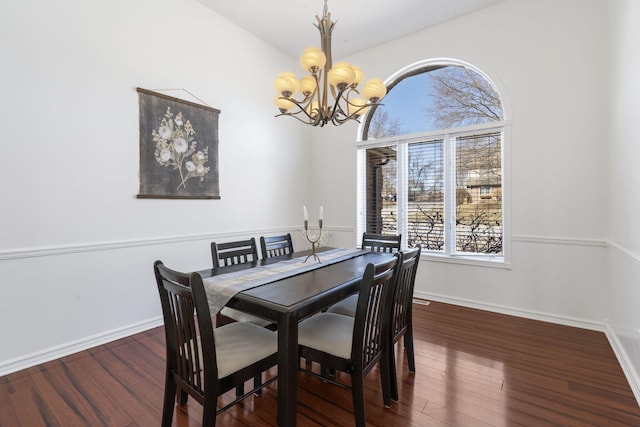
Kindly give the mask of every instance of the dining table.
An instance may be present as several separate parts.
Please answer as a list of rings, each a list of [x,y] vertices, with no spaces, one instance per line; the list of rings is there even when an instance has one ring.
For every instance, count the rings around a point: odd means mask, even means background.
[[[197,271],[203,278],[205,286],[248,269],[280,268],[280,273],[262,279],[255,285],[239,291],[225,301],[226,306],[270,320],[277,325],[278,354],[277,407],[278,425],[282,427],[292,427],[296,425],[297,414],[298,360],[298,322],[357,292],[367,264],[372,263],[376,264],[388,259],[393,254],[358,250],[351,250],[346,256],[328,261],[328,256],[334,248],[325,248],[318,252],[319,262],[308,256],[312,251],[302,251],[282,256],[252,261],[253,262]],[[299,263],[301,268],[283,268],[279,266]]]

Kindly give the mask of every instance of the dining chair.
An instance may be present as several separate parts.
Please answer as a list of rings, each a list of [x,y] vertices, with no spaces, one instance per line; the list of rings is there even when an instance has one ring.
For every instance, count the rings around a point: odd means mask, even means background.
[[[390,376],[392,400],[398,401],[399,397],[395,355],[394,349],[397,342],[404,336],[403,344],[407,355],[408,367],[408,371],[415,374],[415,361],[412,319],[413,298],[415,282],[421,251],[421,247],[418,244],[416,247],[401,252],[401,258],[396,277],[396,282],[394,287],[390,331],[390,337],[388,342],[389,348],[387,353],[391,370]]]
[[[369,233],[364,232],[362,238],[361,248],[379,252],[398,252],[401,248],[401,241],[402,235],[388,235]]]
[[[162,420],[162,426],[171,427],[175,404],[184,405],[190,395],[203,406],[202,426],[215,426],[216,415],[253,394],[258,394],[263,387],[274,381],[276,376],[262,383],[262,374],[277,364],[277,337],[274,332],[246,322],[238,322],[219,327],[214,329],[202,277],[197,273],[190,274],[188,286],[183,283],[185,275],[169,269],[160,261],[155,261],[154,268],[163,314],[166,345],[165,387]],[[254,382],[252,390],[237,396],[233,401],[217,409],[218,397],[233,389],[243,389],[245,382],[253,378]]]
[[[390,375],[390,367],[387,355],[389,337],[391,292],[395,278],[395,271],[400,257],[397,253],[393,258],[376,265],[372,263],[368,264],[363,275],[358,301],[358,306],[355,317],[346,316],[325,312],[314,315],[300,322],[298,330],[299,356],[305,358],[308,365],[313,361],[321,365],[320,375],[308,369],[299,368],[304,372],[330,383],[347,388],[351,387],[356,427],[364,427],[366,423],[364,392],[364,378],[379,362],[384,404],[387,408],[391,404]],[[351,375],[351,386],[330,379],[326,372],[330,370],[338,370]]]
[[[226,266],[246,263],[258,260],[258,252],[255,237],[250,239],[221,243],[212,242],[211,247],[212,259],[214,268],[218,268]],[[233,322],[249,322],[264,327],[272,327],[273,322],[256,316],[251,315],[229,307],[223,307],[216,315],[216,325],[220,326],[226,324]]]
[[[422,247],[418,245],[416,247],[400,252],[401,259],[397,270],[392,302],[393,300],[388,354],[390,358],[391,374],[391,387],[392,399],[396,401],[399,399],[394,349],[396,343],[404,336],[404,347],[407,354],[409,372],[415,373],[415,360],[413,340],[412,317],[412,306],[415,280]],[[358,295],[352,295],[326,309],[328,313],[334,313],[354,317],[356,312]]]
[[[263,259],[290,254],[294,252],[291,234],[288,233],[284,235],[267,237],[261,236],[260,239],[260,246]]]
[[[212,242],[211,245],[212,260],[214,268],[231,265],[240,264],[254,261],[258,259],[258,252],[255,238],[250,238],[252,239],[220,243]]]

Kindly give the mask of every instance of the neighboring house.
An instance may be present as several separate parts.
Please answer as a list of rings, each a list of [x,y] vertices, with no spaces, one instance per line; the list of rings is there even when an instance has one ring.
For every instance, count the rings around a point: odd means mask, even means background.
[[[467,203],[477,203],[483,201],[487,201],[491,200],[496,201],[500,201],[502,197],[502,193],[501,176],[489,170],[471,170],[468,174],[466,179],[463,184],[467,190],[468,196]]]

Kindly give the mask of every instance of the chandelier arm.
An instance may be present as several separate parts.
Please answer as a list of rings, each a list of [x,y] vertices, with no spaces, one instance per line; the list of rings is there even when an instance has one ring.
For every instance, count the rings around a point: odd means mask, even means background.
[[[343,100],[348,104],[348,98],[343,96],[349,87],[339,90],[336,96],[334,96],[335,100],[335,101],[334,105],[332,109],[332,113],[330,118],[333,122],[333,118],[337,116],[339,112],[340,113],[344,116],[348,116],[349,115],[345,113],[340,104],[340,101]],[[348,96],[348,91],[347,94]]]
[[[297,101],[297,100],[293,98],[289,98],[282,96],[278,97],[278,99],[284,99],[294,104],[301,110],[295,113],[289,113],[287,112],[279,114],[276,116],[285,115],[292,115],[297,114],[302,111],[306,113],[305,108],[301,105],[306,101]]]
[[[346,122],[352,120],[358,122],[356,123],[361,123],[358,117],[355,116],[355,114],[351,114],[353,115],[347,116],[343,119],[336,117],[332,120],[332,123],[337,126],[341,125]]]
[[[323,126],[322,122],[321,120],[313,119],[307,114],[306,116],[309,117],[309,120],[304,120],[304,119],[297,116],[298,113],[293,114],[291,113],[280,113],[273,117],[288,116],[294,118],[303,123],[309,125],[316,126],[320,125]]]
[[[284,116],[288,116],[293,117],[299,120],[304,123],[308,124],[312,124],[315,126],[319,123],[316,123],[322,119],[320,118],[315,118],[309,114],[299,101],[291,98],[279,97],[285,99],[286,99],[295,104],[300,110],[294,113],[288,112],[284,112],[276,115],[275,117]],[[304,114],[310,121],[306,121],[297,116],[301,113],[305,113]]]
[[[347,116],[343,119],[339,119],[338,121],[338,125],[340,125],[344,123],[349,120],[354,120],[359,123],[361,123],[359,119],[361,115],[359,113],[363,110],[367,109],[374,106],[381,106],[385,104],[379,103],[369,103],[371,104],[364,105],[360,107],[352,113]],[[335,120],[334,123],[335,125]]]

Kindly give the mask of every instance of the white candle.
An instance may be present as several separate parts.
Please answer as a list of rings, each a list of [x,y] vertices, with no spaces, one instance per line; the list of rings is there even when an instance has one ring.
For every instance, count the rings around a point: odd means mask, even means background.
[[[304,221],[308,221],[308,214],[307,209],[305,205],[303,205]]]
[[[323,207],[321,204],[319,211],[319,220],[323,220]]]

